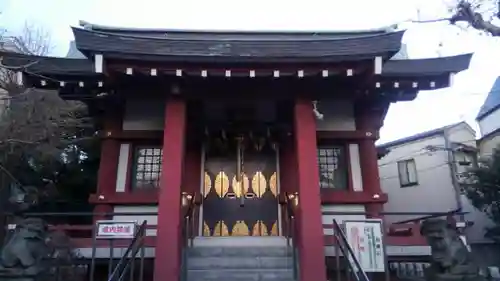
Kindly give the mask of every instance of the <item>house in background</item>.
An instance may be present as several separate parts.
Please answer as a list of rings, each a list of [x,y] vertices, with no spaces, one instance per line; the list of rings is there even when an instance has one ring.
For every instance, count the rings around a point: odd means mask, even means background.
[[[460,211],[468,213],[462,217],[467,223],[463,233],[480,263],[487,265],[498,264],[498,250],[491,240],[485,238],[485,228],[492,224],[488,217],[471,205],[467,197],[461,193],[461,185],[465,183],[465,172],[476,165],[477,153],[475,131],[465,122],[460,122],[400,139],[380,145],[379,149],[385,151],[385,155],[379,159],[379,171],[381,186],[384,193],[388,194],[388,201],[384,206],[384,212],[421,212],[422,216],[417,214],[404,216],[387,216],[386,221],[393,223],[424,217],[427,212],[443,213]]]
[[[428,131],[380,145],[379,148],[387,151],[385,156],[378,160],[381,186],[384,192],[388,194],[389,198],[383,209],[388,212],[450,212],[461,208],[461,203],[458,183],[458,179],[451,176],[467,169],[459,165],[458,161],[472,163],[476,153],[475,140],[475,131],[465,122],[454,124]],[[394,222],[417,218],[419,214],[409,216],[393,216],[390,221]]]
[[[493,150],[500,145],[500,76],[495,81],[485,101],[481,107],[476,118],[476,120],[479,126],[481,136],[478,142],[478,145],[480,156],[486,157],[492,154]]]

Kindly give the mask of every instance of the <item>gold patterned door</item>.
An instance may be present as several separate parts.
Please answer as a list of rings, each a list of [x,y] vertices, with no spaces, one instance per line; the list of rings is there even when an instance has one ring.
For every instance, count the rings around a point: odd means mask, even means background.
[[[204,182],[203,220],[203,236],[278,236],[278,214],[277,191],[276,153],[272,147],[264,145],[260,147],[251,145],[240,145],[236,143],[235,147],[227,147],[223,149],[215,147],[210,148],[206,151]]]

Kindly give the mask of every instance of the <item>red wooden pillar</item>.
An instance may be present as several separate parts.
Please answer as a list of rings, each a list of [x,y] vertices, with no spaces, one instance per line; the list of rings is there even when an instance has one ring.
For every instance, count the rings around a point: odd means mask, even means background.
[[[299,200],[299,205],[297,211],[297,232],[299,256],[299,263],[300,281],[307,281],[312,280],[319,281],[326,281],[326,269],[324,249],[324,238],[322,220],[321,203],[319,183],[319,172],[317,160],[316,120],[313,114],[313,109],[311,101],[304,99],[299,99],[295,101],[294,112],[295,147],[297,166],[297,177]]]
[[[362,177],[363,189],[366,193],[367,192],[373,195],[371,196],[377,195],[382,196],[382,192],[380,183],[378,167],[378,161],[377,150],[375,145],[375,141],[371,139],[367,139],[360,141],[359,145],[360,155],[360,161]],[[376,217],[380,216],[379,213],[383,211],[383,203],[376,202],[378,203],[371,203],[366,205],[366,212],[372,217]]]
[[[173,280],[179,280],[181,263],[180,258],[180,253],[182,245],[181,232],[181,194],[182,174],[185,140],[186,110],[186,105],[184,100],[177,98],[169,98],[166,103],[164,126],[161,186],[159,193],[158,208],[158,218],[155,257],[154,280],[158,281]]]
[[[120,149],[120,144],[118,140],[110,138],[104,138],[101,143],[101,153],[100,164],[98,173],[97,192],[98,199],[101,195],[105,200],[110,195],[115,192],[118,164]],[[94,208],[94,213],[100,214],[107,213],[111,213],[113,210],[113,206],[108,204],[101,204],[97,203]],[[104,219],[107,217],[103,215],[95,215],[94,220]]]
[[[360,163],[362,176],[363,190],[373,196],[377,195],[382,196],[382,192],[379,175],[378,164],[378,155],[375,143],[375,139],[371,138],[366,138],[359,141]],[[356,117],[356,126],[358,130],[364,131],[368,134],[377,134],[380,127],[381,113],[376,110],[372,110],[369,105],[362,105],[357,108]],[[379,213],[383,211],[383,203],[379,202],[375,203],[370,203],[366,205],[366,211],[370,217],[380,217]]]
[[[120,150],[120,142],[116,139],[114,139],[114,134],[121,131],[122,121],[122,114],[118,111],[112,111],[106,116],[104,118],[101,146],[100,163],[98,172],[97,187],[96,194],[98,199],[101,195],[105,199],[110,195],[116,192],[116,187],[117,173]],[[113,206],[109,204],[101,204],[97,203],[94,208],[94,213],[109,213],[113,211]],[[99,215],[95,215],[93,220],[105,219],[105,216]]]

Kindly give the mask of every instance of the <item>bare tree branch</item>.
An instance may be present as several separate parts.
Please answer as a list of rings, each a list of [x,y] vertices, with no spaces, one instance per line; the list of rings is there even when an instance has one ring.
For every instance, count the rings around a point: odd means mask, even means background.
[[[40,27],[37,27],[33,24],[26,22],[23,29],[21,34],[13,37],[13,42],[16,48],[22,53],[33,55],[43,56],[48,54],[51,48],[51,38],[49,33],[44,29]]]
[[[474,6],[470,2],[466,1],[460,1],[457,6],[456,12],[450,19],[450,23],[453,24],[460,22],[465,22],[475,29],[487,32],[493,36],[500,36],[500,27],[494,24],[490,21],[484,19],[481,13],[475,11]],[[500,1],[498,1],[497,5],[500,5]]]
[[[450,16],[444,16],[440,18],[425,20],[412,20],[413,23],[425,23],[448,22],[459,27],[461,26],[456,23],[465,23],[469,29],[471,26],[473,29],[484,32],[492,36],[496,37],[500,36],[500,26],[493,23],[493,19],[500,19],[500,0],[459,0],[447,8]]]
[[[45,167],[51,163],[64,161],[62,156],[70,145],[74,145],[94,138],[93,121],[87,116],[87,108],[83,103],[74,101],[66,101],[60,98],[56,91],[47,91],[36,89],[27,89],[18,83],[17,72],[26,70],[32,63],[12,68],[3,66],[0,60],[0,164],[13,174],[13,170],[18,169],[20,161],[28,161],[32,167],[39,165]],[[49,34],[43,29],[30,24],[25,24],[22,33],[12,38],[15,51],[29,55],[43,56],[47,54],[51,47]]]

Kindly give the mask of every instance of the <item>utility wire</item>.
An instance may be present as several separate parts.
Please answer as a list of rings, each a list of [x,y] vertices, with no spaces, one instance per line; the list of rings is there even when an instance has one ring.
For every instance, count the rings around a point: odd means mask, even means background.
[[[417,170],[417,173],[425,172],[428,171],[433,170],[440,167],[449,165],[449,163],[447,162],[443,163],[440,163],[442,164],[432,166]],[[395,178],[399,178],[399,174],[397,175],[385,177],[381,177],[380,180],[383,180]]]
[[[438,151],[442,151],[447,149],[442,145],[443,146],[440,145],[436,146],[430,146],[424,147],[420,149],[412,151],[397,158],[386,162],[380,161],[383,162],[377,166],[381,167],[396,163],[402,160],[408,159],[423,155],[436,153]],[[472,139],[464,141],[458,143],[460,144],[464,144],[471,143],[475,144],[477,140],[475,139]],[[387,153],[390,154],[390,151]]]

